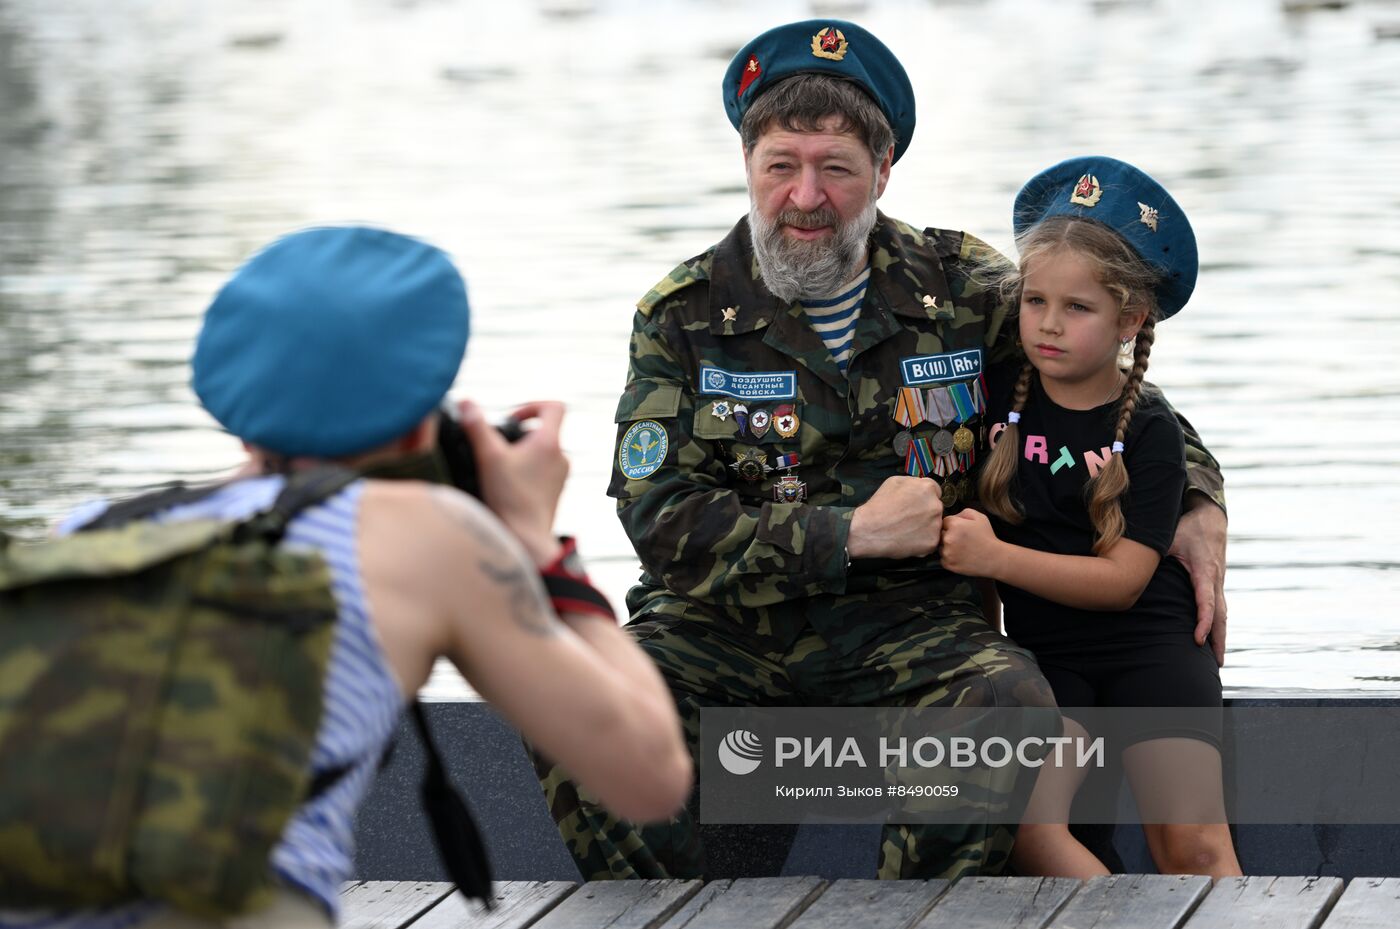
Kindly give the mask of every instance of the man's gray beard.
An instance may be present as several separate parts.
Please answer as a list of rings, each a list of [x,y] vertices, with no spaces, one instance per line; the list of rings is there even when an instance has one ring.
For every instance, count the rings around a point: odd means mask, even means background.
[[[770,221],[763,216],[752,201],[749,216],[752,242],[761,277],[766,287],[782,301],[813,300],[830,296],[860,271],[867,259],[868,240],[876,221],[876,199],[872,196],[866,208],[854,220],[838,226],[834,214],[827,210],[809,214],[786,212]],[[788,239],[781,230],[786,217],[804,217],[823,216],[836,228],[834,236],[826,240],[810,241]]]

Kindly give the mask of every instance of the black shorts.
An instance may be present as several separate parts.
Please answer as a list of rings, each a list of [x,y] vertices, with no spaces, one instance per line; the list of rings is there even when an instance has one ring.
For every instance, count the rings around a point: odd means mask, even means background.
[[[1150,712],[1112,714],[1116,722],[1128,721],[1128,729],[1115,725],[1117,743],[1126,746],[1153,738],[1178,737],[1194,738],[1220,748],[1222,727],[1222,694],[1218,667],[1209,646],[1197,646],[1189,634],[1104,647],[1103,643],[1072,652],[1056,650],[1048,654],[1030,646],[1065,715],[1083,724],[1092,734],[1099,723],[1090,714],[1076,713],[1074,708],[1162,708]]]

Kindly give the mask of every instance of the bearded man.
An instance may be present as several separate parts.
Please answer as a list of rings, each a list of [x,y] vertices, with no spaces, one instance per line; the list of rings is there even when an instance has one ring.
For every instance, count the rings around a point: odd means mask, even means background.
[[[943,515],[973,495],[969,471],[986,442],[981,422],[985,369],[1017,351],[1001,300],[974,272],[1000,255],[964,232],[914,229],[877,212],[876,204],[915,127],[913,91],[902,67],[885,46],[858,25],[839,21],[806,21],[772,29],[740,49],[724,79],[724,104],[742,139],[751,210],[719,244],[675,269],[639,302],[633,328],[627,385],[616,411],[618,438],[609,490],[645,571],[629,596],[630,630],[667,679],[695,755],[702,706],[1054,706],[1053,697],[1032,656],[988,625],[976,584],[941,568],[936,556]],[[539,761],[551,812],[586,879],[736,876],[780,868],[792,830],[742,840],[745,861],[769,858],[756,868],[735,865],[733,826],[697,828],[692,815],[642,828],[605,814],[557,768]],[[881,878],[929,878],[1001,871],[1015,831],[990,815],[961,825],[885,826],[877,866]],[[1026,774],[1008,768],[987,794],[992,800],[1024,793]],[[1216,494],[1220,477],[1211,463],[1194,469],[1195,488]],[[959,401],[948,409],[927,402],[931,391]],[[1015,819],[1015,809],[1003,804],[1000,819]]]

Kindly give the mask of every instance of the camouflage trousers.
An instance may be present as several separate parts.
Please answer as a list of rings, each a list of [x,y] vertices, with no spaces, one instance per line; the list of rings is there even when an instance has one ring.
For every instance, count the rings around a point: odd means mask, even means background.
[[[898,609],[888,631],[851,653],[838,652],[810,630],[783,653],[763,652],[703,623],[672,617],[637,622],[627,627],[660,669],[674,696],[693,758],[699,749],[700,708],[745,706],[1054,707],[1053,695],[1030,653],[998,634],[979,616],[938,617]],[[669,822],[640,825],[616,818],[595,803],[558,767],[537,755],[533,758],[553,817],[585,880],[636,878],[707,878],[746,876],[730,871],[737,844],[748,863],[767,852],[771,873],[778,873],[796,826],[702,826],[696,820],[698,788],[686,810]],[[1007,863],[1016,825],[990,821],[955,825],[885,825],[879,849],[878,877],[889,879],[928,878],[1000,873]],[[1027,774],[1010,765],[996,791],[1022,799],[1028,794]]]

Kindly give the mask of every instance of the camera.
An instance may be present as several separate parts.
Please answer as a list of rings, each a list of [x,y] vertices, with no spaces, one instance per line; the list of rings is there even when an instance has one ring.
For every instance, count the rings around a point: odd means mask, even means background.
[[[454,486],[478,499],[482,499],[478,467],[470,439],[458,420],[456,406],[449,401],[445,401],[438,409],[438,447],[445,460],[451,482]],[[514,442],[522,438],[526,431],[518,420],[508,419],[495,427],[507,441]]]

